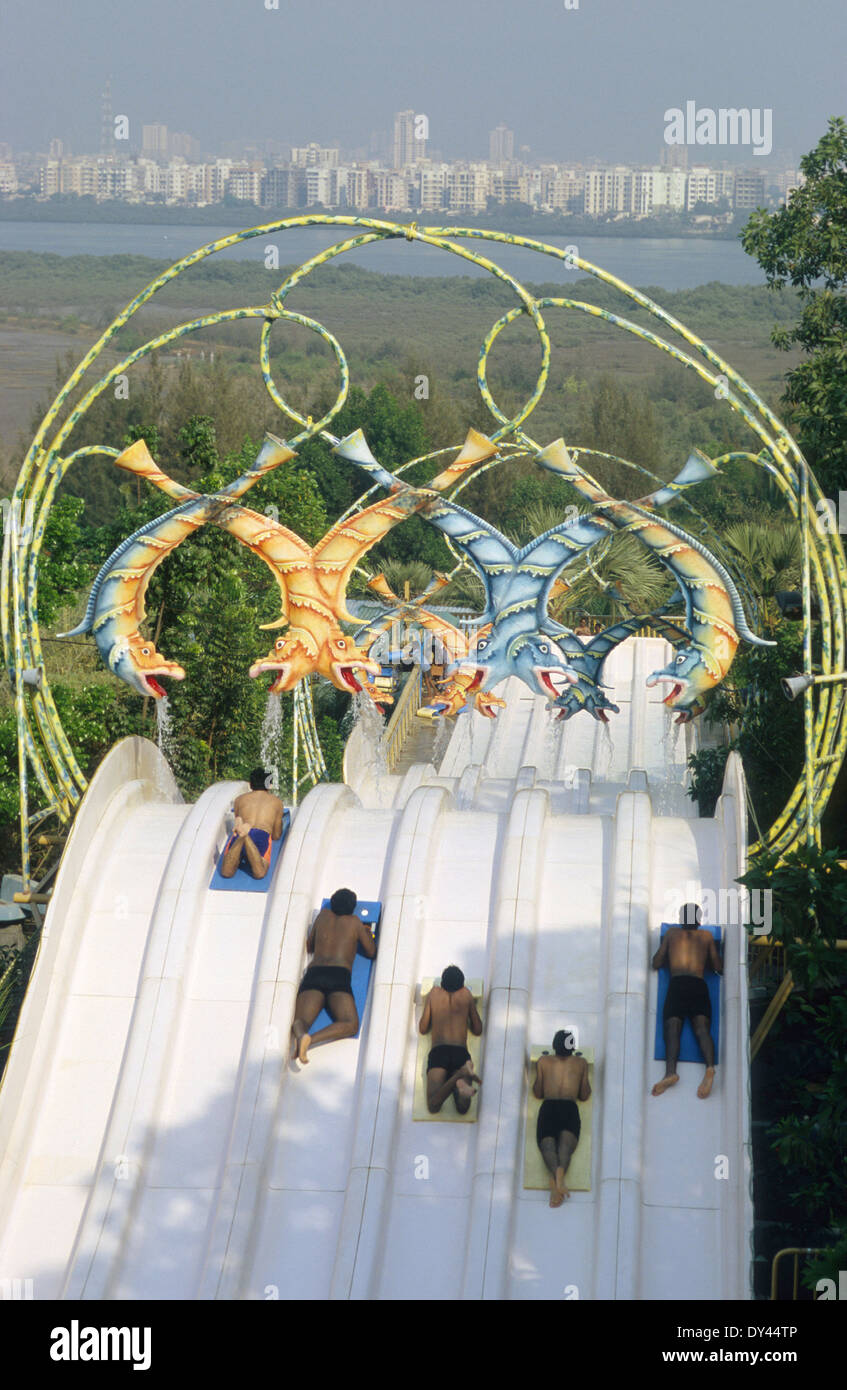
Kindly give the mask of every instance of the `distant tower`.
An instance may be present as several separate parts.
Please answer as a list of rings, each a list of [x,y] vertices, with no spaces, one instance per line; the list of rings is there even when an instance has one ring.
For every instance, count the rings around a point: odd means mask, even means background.
[[[100,154],[103,159],[112,160],[115,154],[114,137],[114,128],[111,85],[111,77],[108,77],[101,99],[101,123]]]
[[[413,109],[396,113],[394,123],[393,154],[393,169],[400,169],[406,165],[413,164],[426,157],[426,140],[416,138],[415,129],[417,117]]]
[[[512,161],[514,157],[514,132],[503,124],[499,124],[489,135],[489,159],[492,164],[499,165]]]
[[[688,169],[688,147],[684,145],[663,145],[660,154],[660,163],[663,167]]]

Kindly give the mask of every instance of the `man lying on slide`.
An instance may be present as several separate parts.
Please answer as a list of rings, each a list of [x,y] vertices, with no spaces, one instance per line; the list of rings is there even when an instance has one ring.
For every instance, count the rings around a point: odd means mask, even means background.
[[[365,955],[372,960],[376,953],[376,943],[369,928],[355,913],[357,897],[350,889],[339,889],[331,896],[329,908],[323,908],[317,915],[307,937],[307,951],[313,954],[313,959],[300,984],[292,1027],[293,1040],[299,1062],[307,1064],[309,1046],[356,1035],[360,1024],[352,990],[351,973],[358,946],[362,946]],[[334,1021],[311,1036],[308,1030],[324,1006]]]
[[[553,1039],[554,1056],[542,1056],[537,1060],[533,1094],[543,1102],[538,1112],[536,1142],[550,1174],[550,1207],[559,1208],[570,1194],[565,1182],[565,1176],[579,1141],[581,1122],[576,1100],[587,1101],[591,1095],[587,1060],[575,1053],[574,1034],[560,1029]]]
[[[442,974],[440,985],[434,985],[426,999],[419,1026],[420,1034],[426,1034],[431,1028],[433,1045],[427,1062],[427,1106],[430,1113],[438,1113],[447,1097],[452,1093],[457,1112],[467,1114],[475,1091],[473,1083],[481,1084],[481,1078],[474,1074],[469,1051],[466,1046],[468,1027],[476,1037],[482,1034],[482,1022],[469,989],[465,985],[463,972],[452,964]]]
[[[715,1075],[714,1046],[710,1028],[712,1014],[711,1003],[704,975],[707,964],[718,974],[722,974],[722,963],[714,937],[710,931],[700,928],[701,910],[697,904],[688,903],[679,911],[682,925],[669,928],[652,960],[652,967],[657,970],[667,965],[671,975],[663,1013],[663,1029],[666,1052],[666,1075],[653,1087],[652,1094],[657,1097],[679,1080],[677,1069],[682,1028],[686,1017],[691,1019],[692,1027],[706,1065],[704,1077],[697,1091],[699,1098],[709,1097]]]
[[[239,867],[258,879],[264,878],[268,870],[271,856],[271,841],[279,839],[282,833],[284,807],[282,801],[266,789],[268,774],[259,767],[250,774],[250,792],[239,795],[234,802],[235,819],[234,832],[230,837],[222,855],[220,871],[222,878],[232,878]]]

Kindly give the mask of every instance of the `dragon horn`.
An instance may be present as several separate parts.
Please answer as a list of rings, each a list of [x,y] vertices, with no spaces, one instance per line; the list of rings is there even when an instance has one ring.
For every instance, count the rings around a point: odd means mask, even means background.
[[[378,574],[368,581],[368,587],[378,594],[382,597],[394,604],[399,604],[400,601],[396,594],[390,588],[384,574]]]
[[[179,494],[180,498],[198,495],[176,483],[161,470],[152,458],[145,440],[138,439],[118,456],[114,461],[116,467],[149,481],[172,497]]]
[[[353,463],[371,475],[374,481],[391,490],[401,486],[400,480],[383,468],[374,457],[368,445],[362,430],[358,429],[343,439],[332,449],[333,453]]]
[[[485,435],[470,427],[462,448],[456,459],[428,485],[434,490],[441,491],[449,487],[482,462],[497,454],[498,446]]]

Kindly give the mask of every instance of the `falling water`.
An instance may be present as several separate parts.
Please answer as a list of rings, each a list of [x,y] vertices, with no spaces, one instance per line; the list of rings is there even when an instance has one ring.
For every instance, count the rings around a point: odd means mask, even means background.
[[[164,696],[158,699],[155,704],[157,723],[157,742],[160,754],[167,764],[174,770],[176,749],[174,731],[172,725],[172,713],[168,697]],[[167,781],[162,764],[158,765],[156,781],[157,790],[164,793],[168,790]]]
[[[269,693],[263,718],[260,739],[260,753],[261,765],[272,777],[271,785],[275,791],[282,786],[284,780],[282,776],[283,748],[282,744],[283,724],[281,695]]]
[[[614,755],[614,746],[610,726],[607,722],[599,721],[599,747],[597,747],[596,772],[596,780],[608,782]]]
[[[360,690],[351,698],[354,717],[354,726],[359,728],[369,753],[369,760],[373,775],[375,793],[379,800],[384,778],[388,776],[387,752],[384,737],[385,726],[382,717],[369,695]]]
[[[540,777],[546,780],[555,780],[556,776],[564,726],[564,721],[560,721],[553,715],[549,715],[547,721],[544,732],[544,741],[541,756],[541,765],[538,770]]]
[[[436,729],[433,743],[431,760],[437,770],[439,770],[454,726],[453,722],[444,718],[435,720]]]

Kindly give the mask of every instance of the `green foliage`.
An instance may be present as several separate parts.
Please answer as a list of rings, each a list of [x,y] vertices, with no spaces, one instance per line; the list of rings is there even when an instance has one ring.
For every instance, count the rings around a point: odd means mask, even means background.
[[[770,825],[784,807],[802,769],[804,744],[803,740],[802,705],[785,699],[779,682],[802,664],[802,635],[799,625],[783,622],[762,634],[778,644],[770,649],[740,645],[727,682],[713,691],[705,717],[711,721],[736,726],[737,732],[729,745],[741,754],[757,824],[764,829]],[[689,763],[696,779],[689,794],[697,796],[696,785],[702,777],[704,789],[709,786],[710,761],[701,751]]]
[[[814,1291],[821,1280],[828,1279],[835,1285],[836,1297],[839,1297],[840,1277],[847,1268],[847,1233],[844,1233],[830,1245],[822,1249],[821,1253],[808,1262],[801,1277],[804,1285]]]
[[[839,862],[838,851],[802,846],[781,860],[775,855],[762,854],[740,881],[752,889],[766,889],[772,892],[773,935],[784,944],[786,969],[791,972],[795,987],[773,1029],[775,1046],[780,1046],[778,1092],[770,1099],[777,1118],[770,1131],[771,1146],[789,1181],[789,1198],[801,1220],[834,1231],[838,1240],[844,1237],[847,1220],[847,1177],[844,1164],[847,1140],[847,956],[835,946],[847,919],[847,870]]]
[[[847,280],[847,120],[833,117],[816,148],[800,161],[806,182],[793,193],[787,205],[773,214],[760,209],[752,215],[741,239],[746,252],[756,257],[768,276],[768,285],[778,290],[787,283],[800,288],[801,315],[793,327],[774,330],[773,340],[779,348],[801,347],[807,359],[787,374],[786,396],[790,423],[796,428],[800,443],[825,491],[834,496],[847,485]]]
[[[0,847],[0,873],[18,871],[20,847],[18,822],[19,818],[17,737],[14,709],[8,708],[0,712]]]
[[[698,803],[699,815],[706,817],[712,817],[722,789],[726,765],[730,750],[728,746],[701,748],[698,752],[689,756],[687,765],[691,773],[691,778],[688,795]]]
[[[85,584],[88,576],[88,567],[82,553],[83,531],[79,523],[84,507],[82,499],[68,496],[58,497],[53,505],[45,529],[45,535],[39,563],[38,608],[40,623],[50,625],[61,606]]]
[[[33,932],[25,941],[22,947],[0,947],[0,1075],[4,1069],[16,1024],[36,955],[39,937],[38,932]]]

